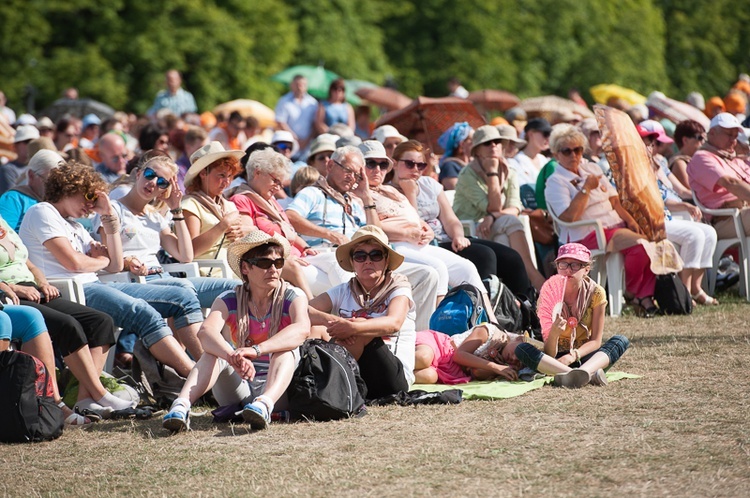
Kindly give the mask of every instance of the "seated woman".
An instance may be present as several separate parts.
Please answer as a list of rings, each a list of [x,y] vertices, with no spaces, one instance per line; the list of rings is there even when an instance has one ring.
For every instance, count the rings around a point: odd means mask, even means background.
[[[520,255],[510,247],[488,240],[464,237],[463,226],[455,214],[440,184],[432,178],[420,175],[418,168],[409,166],[424,163],[424,146],[418,142],[411,140],[397,146],[393,154],[395,165],[386,177],[393,176],[390,184],[403,193],[434,233],[439,246],[469,260],[476,268],[483,282],[492,275],[498,276],[514,293],[532,297],[533,290]],[[368,170],[372,160],[368,160]]]
[[[327,99],[321,101],[318,107],[313,124],[317,134],[327,133],[331,127],[339,123],[347,126],[353,131],[356,127],[354,112],[353,107],[346,101],[345,82],[343,79],[339,78],[330,83]]]
[[[392,186],[383,184],[385,176],[391,169],[393,162],[386,155],[384,147],[377,141],[369,140],[360,145],[365,161],[365,171],[375,209],[380,219],[381,226],[396,250],[405,257],[407,262],[429,265],[439,272],[438,301],[447,293],[449,285],[454,286],[467,282],[481,290],[486,289],[473,262],[458,256],[449,250],[429,244],[435,235],[433,231],[420,217],[416,209],[409,201],[405,195]],[[422,158],[422,162],[399,158],[398,163],[404,163],[405,167],[418,170],[426,167],[422,153],[414,153]],[[462,237],[457,243],[458,248],[469,241]],[[404,147],[405,142],[397,147]],[[409,194],[416,195],[416,191]]]
[[[390,248],[388,238],[379,227],[367,225],[354,232],[350,242],[337,247],[336,254],[339,264],[344,270],[355,274],[349,282],[341,284],[318,296],[310,302],[310,316],[312,324],[325,328],[319,334],[326,339],[332,338],[347,348],[358,362],[362,378],[367,385],[368,399],[376,399],[407,390],[414,381],[415,309],[411,294],[411,287],[406,278],[392,272],[404,262],[404,257]]]
[[[440,171],[438,179],[445,190],[455,190],[458,176],[461,170],[470,162],[471,158],[472,141],[474,130],[467,122],[460,122],[453,125],[439,137],[438,143],[444,149],[444,153],[440,161]]]
[[[234,177],[240,170],[239,160],[245,152],[237,150],[226,150],[219,142],[215,141],[195,151],[191,157],[191,166],[185,176],[184,183],[187,194],[182,202],[185,219],[192,240],[194,259],[226,259],[226,246],[250,232],[250,227],[243,227],[241,217],[235,205],[222,196],[223,191],[228,188]],[[227,279],[232,275],[222,275]]]
[[[459,173],[453,207],[458,218],[480,222],[477,228],[477,233],[481,238],[507,244],[521,256],[528,276],[536,289],[540,289],[545,279],[535,267],[521,221],[517,218],[523,207],[520,198],[519,187],[516,180],[516,172],[509,168],[507,161],[503,156],[502,139],[497,127],[488,125],[478,128],[473,137],[472,153],[475,158]]]
[[[617,334],[602,345],[605,309],[607,302],[605,290],[589,278],[591,255],[588,248],[578,243],[570,243],[562,246],[555,261],[559,273],[543,286],[540,295],[540,303],[561,298],[554,289],[558,279],[566,279],[562,299],[561,313],[555,317],[552,307],[541,307],[539,313],[544,341],[544,353],[526,342],[516,346],[515,355],[526,366],[542,373],[555,376],[554,385],[569,388],[579,388],[591,383],[595,385],[606,385],[607,381],[604,371],[618,360],[629,347],[628,338]]]
[[[624,258],[626,291],[634,297],[632,304],[647,317],[653,316],[657,310],[653,301],[656,278],[650,268],[650,260],[645,250],[638,240],[642,238],[637,224],[631,215],[622,207],[615,189],[602,175],[601,169],[596,165],[581,160],[588,139],[573,125],[557,125],[550,137],[550,148],[558,163],[554,173],[549,177],[545,190],[545,196],[548,208],[563,222],[572,222],[583,220],[599,220],[604,228],[608,251],[620,251]],[[561,228],[559,236],[560,243],[579,242],[592,250],[597,248],[596,233],[587,227]]]
[[[19,234],[28,251],[28,257],[46,278],[74,278],[82,283],[87,306],[110,315],[115,325],[138,336],[156,359],[172,367],[181,375],[186,376],[192,367],[193,363],[162,318],[173,317],[177,335],[188,346],[198,343],[194,339],[203,317],[200,305],[194,295],[185,289],[134,283],[100,283],[95,272],[101,270],[120,272],[123,267],[123,260],[119,221],[106,193],[106,184],[92,168],[76,163],[68,163],[50,172],[46,184],[46,201],[31,207],[24,218]],[[103,227],[103,244],[97,243],[75,218],[87,216],[91,211],[100,214]],[[191,354],[197,359],[202,352],[199,346],[191,348]]]
[[[59,298],[59,291],[48,283],[43,273],[28,260],[28,251],[18,235],[0,217],[0,290],[15,303],[37,309],[41,313],[54,346],[80,384],[76,406],[80,409],[90,409],[98,413],[129,408],[131,404],[108,393],[101,383],[99,376],[104,366],[109,348],[114,344],[114,323],[109,315],[64,299]],[[74,424],[83,423],[82,419],[72,419],[68,422]]]
[[[242,276],[243,283],[233,290],[226,292],[217,298],[199,333],[205,353],[193,368],[180,394],[163,420],[163,427],[174,432],[189,429],[189,411],[192,403],[210,389],[220,406],[238,403],[244,405],[243,416],[252,429],[266,429],[270,422],[270,415],[288,387],[299,359],[299,347],[310,334],[310,323],[307,310],[308,299],[298,290],[281,280],[281,269],[290,252],[289,244],[281,237],[256,230],[228,246],[229,264],[234,272]]]
[[[422,384],[455,384],[464,383],[474,380],[487,380],[501,377],[510,381],[517,380],[521,364],[515,356],[515,347],[524,342],[524,336],[505,332],[492,323],[484,323],[462,333],[451,336],[440,332],[429,330],[417,332],[415,355],[415,382]]]
[[[289,177],[290,162],[287,158],[271,149],[252,152],[246,163],[247,184],[240,185],[231,200],[246,221],[246,225],[259,229],[270,235],[277,234],[287,239],[291,247],[290,257],[286,260],[282,273],[283,278],[303,291],[310,300],[313,295],[302,268],[308,264],[302,257],[317,254],[296,232],[290,223],[288,217],[277,201],[274,196]]]

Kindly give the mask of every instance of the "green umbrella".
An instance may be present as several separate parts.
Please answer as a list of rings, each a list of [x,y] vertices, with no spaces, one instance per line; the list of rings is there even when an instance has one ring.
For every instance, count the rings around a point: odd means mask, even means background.
[[[339,77],[337,74],[325,69],[323,66],[297,65],[288,68],[272,76],[271,80],[289,85],[296,75],[302,75],[307,79],[308,85],[308,93],[317,98],[327,98],[329,87],[332,82]]]

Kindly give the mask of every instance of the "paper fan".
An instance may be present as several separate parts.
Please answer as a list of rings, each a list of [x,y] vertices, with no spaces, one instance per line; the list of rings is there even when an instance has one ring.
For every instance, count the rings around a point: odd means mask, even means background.
[[[543,339],[546,341],[553,322],[557,317],[562,314],[562,308],[565,289],[568,277],[558,274],[549,278],[542,286],[537,303],[537,312],[541,326]]]

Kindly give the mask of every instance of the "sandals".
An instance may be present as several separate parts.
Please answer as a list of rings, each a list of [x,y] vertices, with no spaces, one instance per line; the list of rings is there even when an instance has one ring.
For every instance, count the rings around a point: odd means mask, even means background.
[[[699,305],[708,306],[716,306],[720,304],[716,298],[709,296],[706,292],[702,291],[697,294],[692,296],[693,301]]]
[[[629,303],[634,309],[637,315],[644,318],[651,318],[657,315],[659,311],[655,305],[652,296],[647,296],[642,298],[633,298]],[[650,301],[650,306],[646,307],[644,304],[644,301]]]

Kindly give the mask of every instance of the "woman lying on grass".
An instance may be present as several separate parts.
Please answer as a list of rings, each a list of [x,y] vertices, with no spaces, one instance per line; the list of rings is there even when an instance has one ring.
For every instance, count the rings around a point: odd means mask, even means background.
[[[455,384],[464,383],[474,380],[487,380],[495,378],[502,378],[512,381],[518,379],[518,371],[523,367],[515,355],[515,347],[524,342],[524,336],[505,332],[492,323],[485,323],[474,327],[463,333],[451,336],[440,332],[429,330],[417,332],[415,356],[415,372],[416,383],[425,384]]]
[[[555,375],[554,385],[569,388],[580,388],[590,383],[596,385],[606,385],[607,381],[604,370],[616,362],[625,352],[629,346],[628,338],[617,334],[602,345],[605,310],[607,303],[605,290],[589,278],[591,255],[589,249],[579,243],[569,243],[560,248],[555,262],[559,275],[566,278],[562,299],[561,313],[555,317],[551,308],[541,305],[548,299],[560,301],[554,289],[560,277],[554,277],[547,281],[541,289],[539,314],[544,342],[544,353],[529,344],[518,344],[514,353],[524,365],[545,374]]]

